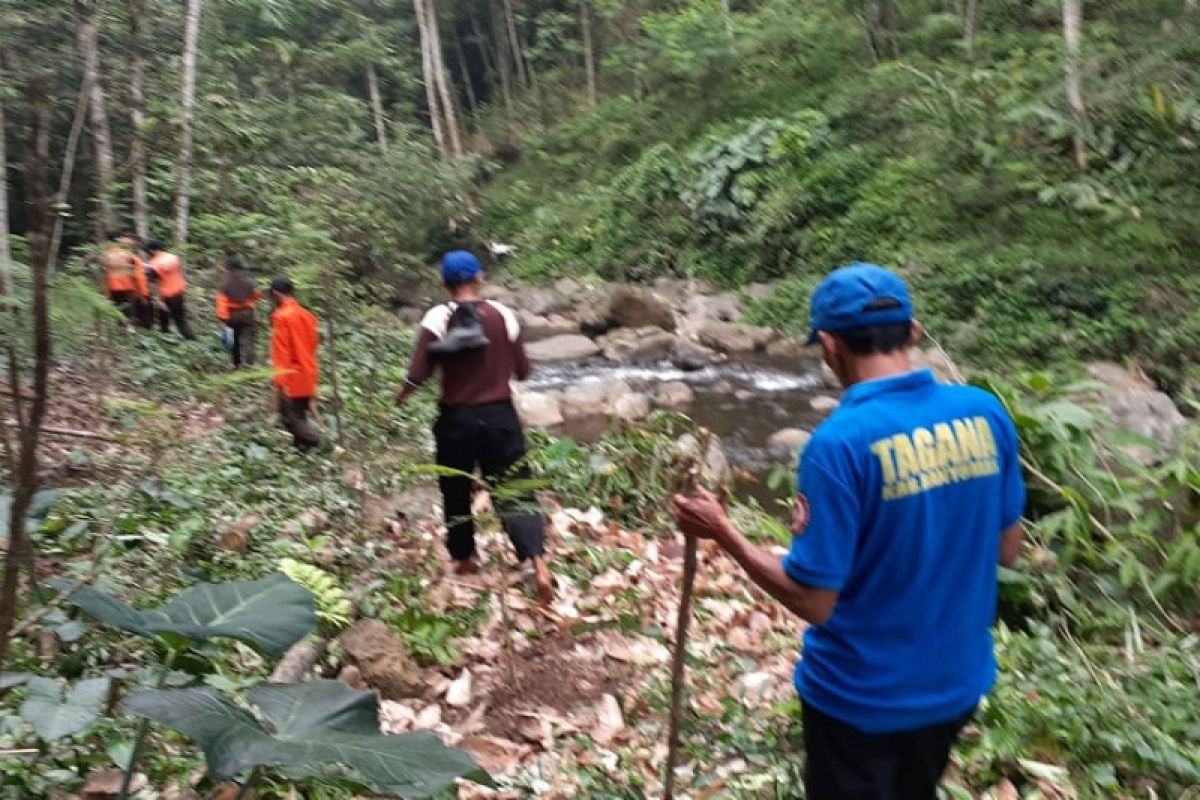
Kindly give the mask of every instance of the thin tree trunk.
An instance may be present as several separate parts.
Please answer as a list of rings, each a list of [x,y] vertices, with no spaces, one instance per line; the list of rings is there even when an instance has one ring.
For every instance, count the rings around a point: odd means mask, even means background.
[[[476,113],[478,109],[478,104],[470,72],[462,43],[462,37],[454,35],[453,39],[457,57],[459,70],[464,88],[469,109],[472,114]]]
[[[735,39],[735,36],[732,15],[731,4],[730,0],[721,0],[722,14],[728,42],[732,50]]]
[[[34,141],[26,171],[26,195],[32,202],[31,225],[33,256],[31,264],[34,368],[33,400],[19,439],[16,471],[12,478],[12,497],[9,513],[9,537],[0,592],[0,670],[5,665],[17,606],[17,595],[21,563],[27,551],[25,519],[38,485],[38,448],[40,432],[47,405],[48,375],[51,352],[47,295],[48,265],[53,256],[47,245],[50,200],[45,171],[49,155],[49,112],[43,79],[35,79],[31,84],[28,104],[34,124]],[[15,354],[10,348],[9,359],[15,359]]]
[[[589,4],[585,0],[579,4],[580,18],[580,26],[583,52],[587,94],[590,106],[595,107],[597,103],[597,82],[595,56],[592,33],[591,16],[591,10]]]
[[[497,68],[493,48],[483,33],[473,7],[469,6],[467,13],[468,23],[471,29],[473,40],[482,60],[484,75],[490,75],[497,74]]]
[[[71,129],[68,136],[58,190],[54,198],[55,216],[49,241],[49,245],[42,260],[48,271],[52,276],[61,244],[65,221],[65,214],[63,210],[68,198],[80,141],[89,104],[91,89],[86,73],[78,98]],[[36,261],[39,257],[35,251],[32,256]]]
[[[978,8],[979,0],[966,0],[966,5],[963,15],[963,37],[964,49],[968,60],[973,61],[975,54],[975,44]]]
[[[366,67],[366,77],[378,143],[381,151],[386,152],[388,148],[386,126],[376,67],[373,63],[368,63]]]
[[[111,197],[111,189],[114,171],[114,161],[111,134],[108,121],[105,96],[100,74],[100,61],[95,14],[95,5],[84,0],[76,0],[75,9],[78,16],[77,37],[87,82],[90,88],[89,101],[96,166],[97,198],[98,211],[96,220],[97,240],[103,240],[105,233],[115,227],[116,219]]]
[[[431,42],[428,27],[428,17],[423,0],[413,0],[414,10],[419,33],[422,62],[422,74],[431,126],[436,144],[443,159],[449,160],[450,155],[442,125],[442,116],[438,98],[437,81],[434,71]]]
[[[427,25],[430,38],[432,62],[434,67],[434,73],[447,131],[451,154],[456,158],[461,158],[464,153],[453,95],[449,81],[441,41],[435,0],[424,0],[428,21]]]
[[[6,140],[7,136],[6,118],[3,102],[3,93],[0,93],[0,294],[8,295],[12,282],[11,248],[9,236],[8,181]],[[0,70],[0,87],[5,85],[5,73]]]
[[[521,45],[518,51],[519,56],[524,60],[525,71],[528,81],[528,85],[533,94],[537,96],[539,90],[537,76],[532,58],[528,55],[530,48],[524,38],[521,38],[520,43]]]
[[[1087,124],[1087,114],[1082,89],[1079,63],[1080,59],[1083,16],[1082,0],[1064,0],[1063,7],[1065,93],[1077,130],[1074,136],[1074,155],[1078,169],[1083,170],[1087,167],[1086,143],[1082,134]]]
[[[509,39],[510,54],[517,70],[517,76],[520,82],[527,87],[531,84],[527,72],[521,44],[519,39],[512,5],[510,0],[502,0],[505,21]]]
[[[144,91],[144,54],[141,29],[141,18],[144,12],[143,0],[128,0],[128,11],[130,22],[130,56],[131,60],[130,93],[131,136],[130,143],[130,158],[133,220],[135,233],[142,241],[149,238],[149,218],[146,171]]]
[[[494,0],[489,0],[488,5],[491,18],[492,31],[495,44],[496,71],[499,75],[502,92],[508,112],[512,114],[514,110],[514,101],[512,87],[512,60],[510,54],[503,18],[499,8]]]
[[[197,53],[203,0],[188,0],[187,7],[183,62],[180,138],[180,146],[176,184],[174,240],[177,247],[187,244],[190,209],[190,191],[193,151],[193,132]]]

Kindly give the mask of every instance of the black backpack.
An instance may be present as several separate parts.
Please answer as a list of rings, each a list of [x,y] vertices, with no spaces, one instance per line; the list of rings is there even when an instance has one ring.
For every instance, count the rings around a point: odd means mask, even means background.
[[[489,343],[475,303],[459,303],[453,308],[445,336],[428,346],[430,353],[443,356],[486,347]]]

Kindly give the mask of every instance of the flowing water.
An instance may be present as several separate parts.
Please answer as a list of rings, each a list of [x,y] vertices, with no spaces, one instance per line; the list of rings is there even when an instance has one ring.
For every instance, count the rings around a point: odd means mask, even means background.
[[[700,425],[710,428],[722,441],[732,466],[761,479],[776,461],[767,454],[767,439],[782,428],[813,429],[825,415],[812,410],[811,399],[831,391],[824,386],[819,362],[812,359],[757,354],[687,373],[667,363],[656,365],[622,366],[606,362],[574,364],[537,364],[528,386],[535,391],[558,390],[591,379],[624,381],[634,390],[652,395],[658,384],[679,380],[691,386],[696,399],[685,411]],[[585,441],[595,440],[612,422],[603,418],[570,419],[558,432]],[[754,480],[742,483],[741,489],[766,502],[774,501],[774,495]]]

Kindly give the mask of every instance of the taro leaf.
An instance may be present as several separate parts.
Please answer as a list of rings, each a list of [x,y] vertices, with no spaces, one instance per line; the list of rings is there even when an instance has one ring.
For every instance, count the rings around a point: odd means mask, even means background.
[[[233,638],[253,646],[269,656],[277,657],[314,628],[316,621],[314,600],[310,592],[279,573],[258,581],[197,585],[157,609],[139,611],[108,595],[86,586],[79,587],[69,598],[70,602],[97,619],[118,628],[149,637],[158,634],[172,634],[199,642],[215,637]],[[56,588],[67,589],[70,585],[57,582]]]
[[[35,493],[27,510],[25,528],[27,532],[36,531],[41,525],[43,520],[60,495],[59,491],[51,489],[45,489]],[[0,491],[0,541],[9,538],[10,513],[12,496],[8,490]]]
[[[260,685],[250,690],[249,699],[260,708],[266,727],[249,712],[233,704],[212,688],[145,691],[132,695],[123,705],[124,711],[151,719],[193,738],[204,751],[212,777],[223,781],[255,766],[273,766],[292,776],[346,777],[376,793],[405,798],[426,798],[452,784],[457,777],[465,777],[488,786],[495,785],[468,753],[447,748],[434,733],[426,731],[387,737],[379,733],[377,702],[372,692],[357,692],[337,680],[320,680],[302,684]]]
[[[56,681],[40,677],[34,677],[28,681],[28,694],[20,709],[21,717],[33,727],[40,739],[49,742],[85,730],[99,715],[109,694],[110,682],[108,678],[97,678],[80,681],[63,697],[63,686]]]

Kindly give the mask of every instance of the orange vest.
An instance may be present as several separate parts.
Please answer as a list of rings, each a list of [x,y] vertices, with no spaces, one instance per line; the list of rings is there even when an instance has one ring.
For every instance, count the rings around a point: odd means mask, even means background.
[[[233,301],[222,291],[218,291],[216,297],[216,315],[218,319],[223,322],[228,322],[232,312],[242,310],[253,309],[260,300],[262,296],[261,292],[256,290],[250,298],[241,302]]]
[[[148,297],[148,288],[142,261],[124,247],[115,244],[104,250],[100,260],[105,272],[106,288],[109,293],[133,291],[143,297]]]
[[[159,251],[149,261],[147,266],[157,275],[159,282],[159,295],[163,298],[169,298],[181,295],[186,291],[186,284],[184,279],[182,262],[176,255],[163,251]]]
[[[275,384],[287,398],[308,398],[316,395],[318,382],[318,356],[319,335],[315,316],[292,298],[285,298],[271,317],[272,330],[271,353]]]

